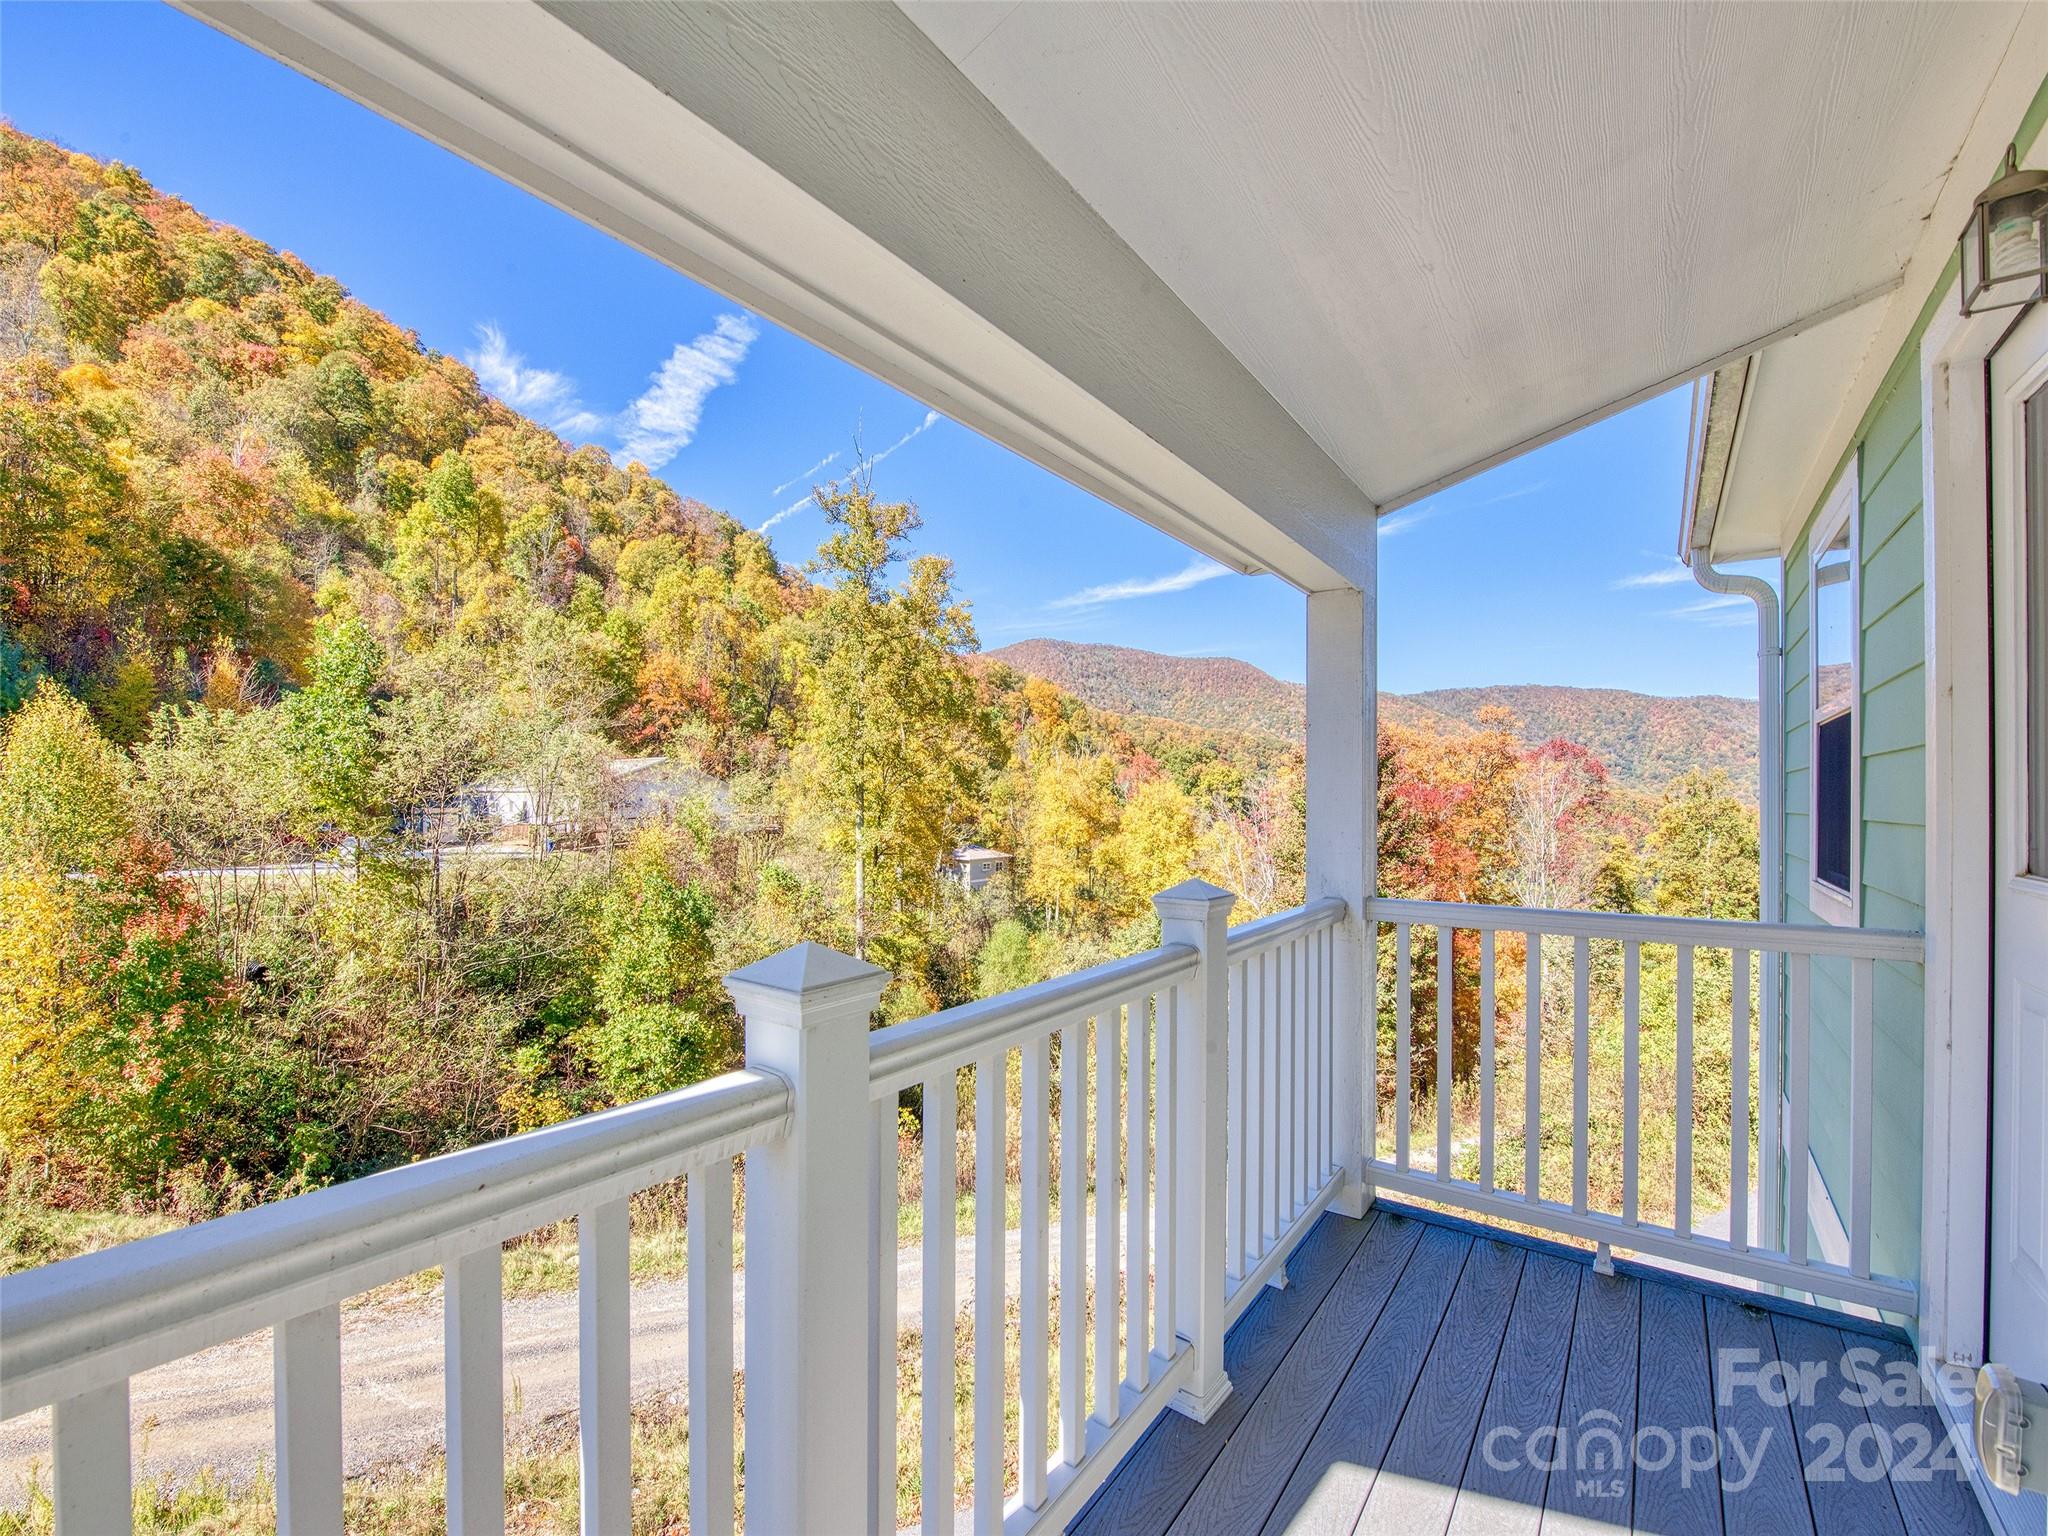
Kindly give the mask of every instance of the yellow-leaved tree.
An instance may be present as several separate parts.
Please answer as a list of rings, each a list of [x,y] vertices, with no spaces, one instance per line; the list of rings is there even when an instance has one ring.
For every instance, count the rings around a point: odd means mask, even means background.
[[[957,658],[976,644],[971,618],[951,592],[952,562],[931,555],[912,558],[900,583],[888,580],[919,520],[914,506],[876,501],[868,484],[858,481],[819,492],[819,504],[834,529],[811,571],[825,591],[803,619],[797,661],[798,725],[785,792],[794,816],[843,862],[854,953],[866,959],[871,942],[881,941],[879,959],[900,972],[917,965],[919,919],[933,904],[940,865],[971,808],[996,748],[991,726],[981,717],[973,681]]]
[[[68,881],[40,860],[0,861],[0,908],[8,917],[0,926],[0,1156],[10,1159],[49,1154],[67,1112],[84,1089],[70,1057],[74,1044],[90,1030],[104,1026],[103,1009],[80,964],[75,940],[74,897]]]

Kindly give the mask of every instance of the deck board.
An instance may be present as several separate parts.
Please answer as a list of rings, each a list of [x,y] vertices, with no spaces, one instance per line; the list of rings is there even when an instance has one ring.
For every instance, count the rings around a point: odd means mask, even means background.
[[[1543,1532],[1575,1535],[1629,1525],[1634,1484],[1632,1446],[1636,1428],[1636,1389],[1639,1361],[1640,1282],[1628,1274],[1603,1275],[1588,1267],[1582,1273],[1559,1422],[1564,1429],[1565,1464],[1551,1469],[1546,1492]]]
[[[1812,1519],[1792,1422],[1779,1390],[1750,1374],[1774,1359],[1775,1345],[1768,1312],[1717,1298],[1708,1298],[1706,1308],[1721,1446],[1721,1483],[1725,1527],[1730,1536],[1812,1536]]]
[[[1266,1532],[1291,1531],[1303,1536],[1347,1536],[1355,1524],[1474,1245],[1466,1235],[1432,1227],[1420,1241],[1400,1285],[1352,1363],[1303,1451],[1298,1440],[1291,1473],[1263,1528]]]
[[[1898,1336],[1767,1296],[1753,1298],[1629,1264],[1615,1277],[1595,1275],[1584,1253],[1385,1203],[1361,1222],[1326,1215],[1292,1258],[1288,1288],[1263,1292],[1225,1341],[1233,1394],[1206,1426],[1168,1413],[1118,1467],[1070,1529],[1103,1536],[1339,1530],[1417,1536],[1507,1536],[1632,1529],[1661,1536],[1870,1532],[1875,1536],[1984,1536],[1988,1530]],[[1806,1475],[1822,1462],[1814,1436],[1838,1435],[1899,1453],[1892,1478],[1819,1481]],[[1819,1395],[1793,1406],[1756,1383],[1754,1369],[1780,1360],[1827,1365]],[[1603,1426],[1647,1449],[1615,1472],[1575,1467],[1574,1438]],[[1687,1430],[1695,1459],[1716,1447],[1719,1468],[1686,1467]],[[1851,1368],[1873,1389],[1842,1398]]]
[[[1638,1433],[1644,1448],[1637,1466],[1632,1528],[1649,1536],[1723,1536],[1720,1482],[1708,1458],[1715,1417],[1703,1298],[1692,1290],[1646,1282],[1642,1287],[1637,1401]]]
[[[1171,1527],[1174,1536],[1244,1536],[1259,1529],[1364,1340],[1371,1334],[1422,1240],[1447,1239],[1442,1230],[1398,1217],[1382,1216],[1272,1377]]]
[[[1513,1536],[1539,1530],[1547,1474],[1539,1459],[1529,1456],[1529,1436],[1542,1426],[1555,1424],[1562,1394],[1564,1366],[1574,1327],[1581,1265],[1557,1256],[1533,1252],[1525,1262],[1524,1276],[1499,1354],[1448,1528],[1453,1536]]]
[[[1080,1536],[1161,1536],[1173,1522],[1304,1327],[1378,1219],[1377,1210],[1360,1221],[1328,1215],[1318,1222],[1289,1260],[1289,1284],[1283,1289],[1268,1288],[1245,1312],[1226,1340],[1225,1367],[1234,1390],[1205,1424],[1171,1411],[1160,1418],[1068,1529]]]
[[[1794,1393],[1790,1408],[1798,1434],[1813,1519],[1820,1536],[1906,1536],[1879,1454],[1875,1452],[1870,1422],[1855,1386],[1842,1369],[1845,1346],[1838,1330],[1805,1320],[1776,1316],[1771,1321],[1779,1360],[1814,1369],[1807,1385]],[[1812,1497],[1812,1491],[1827,1489],[1826,1496]]]
[[[1361,1512],[1356,1530],[1369,1536],[1441,1536],[1447,1526],[1528,1257],[1525,1250],[1482,1239],[1475,1244],[1420,1377]]]

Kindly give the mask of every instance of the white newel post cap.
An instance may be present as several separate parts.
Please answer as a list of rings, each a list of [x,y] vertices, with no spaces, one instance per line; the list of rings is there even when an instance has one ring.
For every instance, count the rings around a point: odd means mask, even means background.
[[[748,1024],[784,1024],[810,1028],[852,1015],[863,1019],[872,1012],[891,976],[888,971],[818,943],[802,942],[725,976],[725,985]]]
[[[1154,908],[1163,921],[1173,919],[1207,919],[1214,913],[1228,914],[1238,900],[1234,893],[1199,878],[1190,878],[1153,897]]]

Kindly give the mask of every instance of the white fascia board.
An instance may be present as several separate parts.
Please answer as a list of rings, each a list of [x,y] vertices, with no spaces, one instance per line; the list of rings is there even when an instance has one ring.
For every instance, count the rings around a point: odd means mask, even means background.
[[[1273,572],[1306,591],[1358,585],[1369,576],[1372,502],[894,5],[716,6],[637,1],[544,7],[529,0],[429,0],[361,7],[293,0],[178,0],[190,13],[617,237],[1237,570]]]

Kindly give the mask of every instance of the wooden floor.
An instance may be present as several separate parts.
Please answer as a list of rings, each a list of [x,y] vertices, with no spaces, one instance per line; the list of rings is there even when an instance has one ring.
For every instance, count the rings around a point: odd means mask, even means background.
[[[1603,1277],[1578,1253],[1383,1204],[1359,1222],[1326,1215],[1292,1258],[1288,1287],[1264,1291],[1228,1337],[1226,1360],[1235,1391],[1206,1426],[1169,1412],[1153,1427],[1069,1529],[1095,1536],[1140,1536],[1144,1533],[1381,1532],[1397,1535],[1632,1529],[1645,1532],[1964,1536],[1987,1529],[1930,1404],[1895,1405],[1856,1387],[1913,1358],[1900,1339],[1801,1308],[1623,1268]],[[1767,1393],[1740,1369],[1742,1359],[1807,1363],[1811,1393]],[[1640,1447],[1616,1471],[1603,1428]]]

